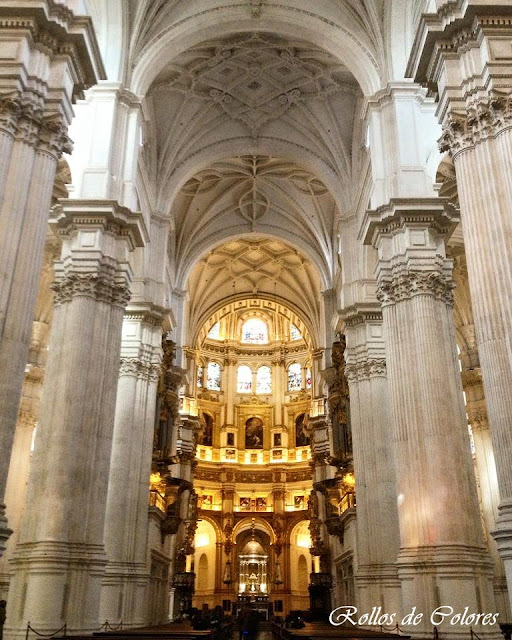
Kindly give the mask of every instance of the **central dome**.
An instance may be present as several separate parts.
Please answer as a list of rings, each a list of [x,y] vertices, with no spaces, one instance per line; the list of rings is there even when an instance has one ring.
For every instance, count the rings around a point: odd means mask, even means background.
[[[264,555],[265,553],[263,548],[261,544],[255,539],[251,539],[245,546],[243,550],[243,555]]]

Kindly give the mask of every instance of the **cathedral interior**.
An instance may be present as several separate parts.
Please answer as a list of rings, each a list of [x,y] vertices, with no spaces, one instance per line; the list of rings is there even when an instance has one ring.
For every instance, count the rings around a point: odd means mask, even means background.
[[[361,632],[397,633],[418,640],[499,640],[512,630],[512,8],[506,0],[0,0],[0,597],[3,640],[26,640],[185,624],[194,613],[216,611],[230,619],[252,610],[270,625],[301,616],[311,624],[338,623],[333,611],[355,607]]]

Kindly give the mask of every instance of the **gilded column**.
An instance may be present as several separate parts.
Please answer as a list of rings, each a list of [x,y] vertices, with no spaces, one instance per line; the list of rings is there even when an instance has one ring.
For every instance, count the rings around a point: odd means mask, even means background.
[[[398,574],[402,584],[403,610],[409,612],[414,607],[425,614],[422,623],[407,629],[412,636],[423,636],[431,632],[430,613],[442,605],[452,606],[454,611],[495,612],[492,584],[492,563],[484,544],[480,520],[477,493],[468,435],[456,348],[452,303],[452,261],[446,258],[445,241],[458,221],[454,212],[448,210],[441,199],[395,200],[366,214],[362,232],[366,242],[371,242],[378,252],[377,277],[385,334],[387,366],[393,419],[393,443],[396,471],[398,514],[400,530],[400,549],[398,557]],[[444,622],[438,630],[447,637],[462,637],[466,632],[463,628]],[[498,637],[499,631],[494,627],[475,625],[480,635]]]
[[[392,440],[389,436],[392,431],[392,422],[381,308],[376,304],[356,305],[344,311],[346,346],[346,374],[349,382],[352,436],[357,502],[357,605],[362,612],[371,611],[373,606],[380,604],[385,612],[401,612],[401,588],[396,565],[400,542],[398,522],[396,479]]]
[[[149,583],[149,573],[146,565],[148,517],[148,490],[152,456],[157,386],[160,373],[162,330],[162,312],[147,305],[137,305],[124,315],[119,374],[105,521],[105,549],[108,561],[103,579],[100,609],[100,620],[132,627],[148,624],[147,590]]]
[[[17,548],[12,558],[13,573],[9,595],[7,636],[24,637],[28,620],[40,633],[53,632],[66,622],[70,632],[90,633],[97,629],[101,583],[106,561],[103,540],[106,501],[124,309],[130,297],[131,270],[128,255],[135,247],[144,245],[144,229],[141,217],[113,202],[77,201],[70,200],[57,207],[51,224],[62,240],[61,260],[55,266],[55,305],[40,419],[30,473],[27,503]]]
[[[448,5],[439,14],[425,15],[420,22],[419,31],[407,71],[420,82],[429,84],[437,90],[438,102],[437,116],[443,128],[440,150],[451,154],[455,168],[477,341],[501,498],[494,536],[505,567],[510,598],[512,595],[512,452],[512,249],[512,187],[510,177],[510,167],[512,163],[512,88],[510,40],[512,36],[512,17],[502,11],[503,3],[488,3],[475,14],[473,1]]]

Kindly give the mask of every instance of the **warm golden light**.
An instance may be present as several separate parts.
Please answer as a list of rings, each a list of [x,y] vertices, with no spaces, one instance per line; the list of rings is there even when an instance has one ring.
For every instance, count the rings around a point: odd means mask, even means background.
[[[162,482],[162,478],[160,474],[158,473],[151,473],[150,480],[150,482],[151,486],[160,484]]]
[[[195,537],[195,547],[197,548],[209,546],[210,542],[210,538],[208,534],[206,533],[198,533]]]
[[[343,477],[343,483],[349,486],[350,487],[355,487],[355,477],[354,475],[351,471],[350,473],[346,473]]]
[[[301,533],[297,534],[297,546],[303,548],[310,548],[311,546],[311,538],[309,533]]]

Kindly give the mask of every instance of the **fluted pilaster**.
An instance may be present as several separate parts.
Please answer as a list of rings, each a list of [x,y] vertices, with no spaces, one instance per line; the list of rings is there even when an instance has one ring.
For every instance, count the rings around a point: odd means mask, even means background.
[[[350,389],[352,438],[354,453],[354,469],[356,477],[357,512],[357,551],[358,565],[356,577],[357,601],[360,611],[370,611],[376,603],[381,603],[385,611],[401,612],[401,590],[396,565],[400,542],[398,524],[394,452],[391,438],[392,424],[381,309],[377,302],[373,305],[357,305],[344,311],[346,344],[346,373]]]
[[[150,307],[144,309],[139,305],[126,313],[124,319],[111,460],[105,521],[105,548],[108,560],[102,586],[100,609],[100,621],[125,624],[132,627],[148,624],[147,592],[149,576],[146,564],[148,515],[148,486],[151,467],[155,418],[157,384],[161,371],[162,313]]]

